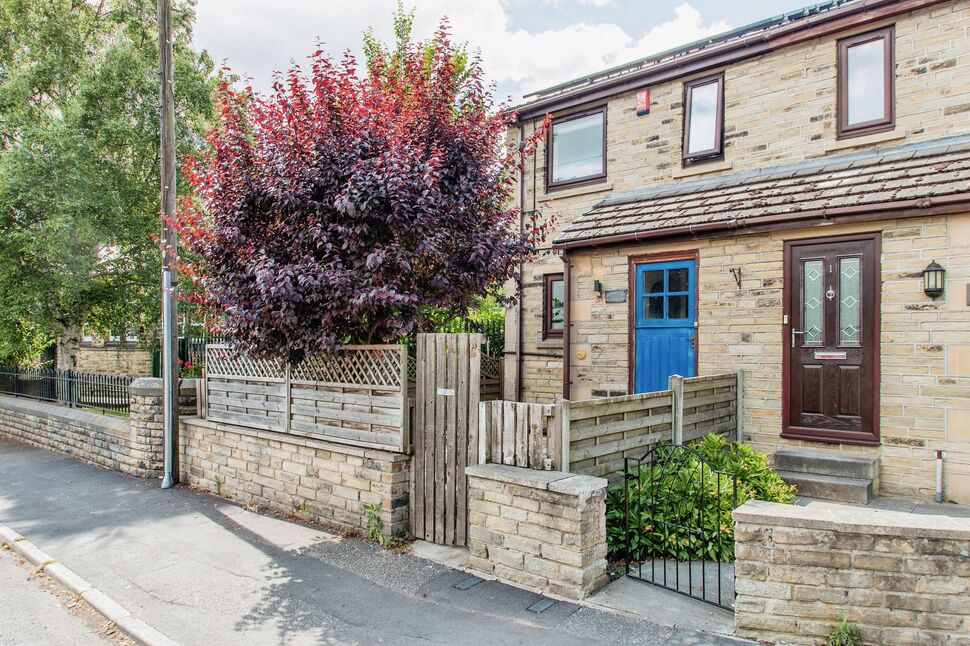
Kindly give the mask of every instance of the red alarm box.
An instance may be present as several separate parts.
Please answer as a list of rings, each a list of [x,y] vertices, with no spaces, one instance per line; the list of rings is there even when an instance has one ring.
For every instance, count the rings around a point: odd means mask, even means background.
[[[650,110],[650,89],[639,89],[636,94],[636,112],[638,116],[648,114]]]

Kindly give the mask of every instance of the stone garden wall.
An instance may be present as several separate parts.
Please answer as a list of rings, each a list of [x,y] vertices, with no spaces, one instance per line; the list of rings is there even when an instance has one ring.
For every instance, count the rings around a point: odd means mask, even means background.
[[[162,446],[162,388],[160,379],[142,378],[134,381],[129,388],[129,416],[107,414],[69,407],[65,405],[0,395],[0,437],[5,437],[70,455],[80,460],[140,477],[157,477],[161,475],[163,459]],[[195,380],[183,380],[180,402],[183,412],[195,412]]]
[[[267,431],[193,418],[182,418],[181,426],[182,456],[181,461],[183,481],[241,502],[287,514],[295,514],[330,526],[355,530],[366,530],[367,518],[363,504],[379,504],[383,530],[389,536],[405,535],[409,529],[410,456],[390,451],[357,447],[294,434]]]
[[[734,511],[736,539],[736,619],[738,636],[797,644],[824,644],[839,615],[860,626],[864,644],[880,645],[897,644],[970,644],[970,519],[889,511],[819,503],[802,506],[751,501]]]
[[[575,599],[584,598],[607,582],[606,558],[605,498],[608,480],[558,471],[540,471],[494,464],[467,467],[469,502],[469,567],[527,587]]]

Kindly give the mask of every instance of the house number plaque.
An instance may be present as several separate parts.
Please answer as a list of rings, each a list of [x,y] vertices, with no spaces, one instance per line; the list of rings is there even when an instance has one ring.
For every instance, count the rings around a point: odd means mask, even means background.
[[[627,290],[623,289],[619,290],[610,290],[605,292],[604,299],[606,303],[624,303],[627,299]]]

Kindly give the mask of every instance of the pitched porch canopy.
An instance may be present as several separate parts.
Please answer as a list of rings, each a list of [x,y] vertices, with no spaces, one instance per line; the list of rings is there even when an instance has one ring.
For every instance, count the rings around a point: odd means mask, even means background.
[[[858,153],[656,187],[606,198],[561,231],[553,243],[560,250],[632,243],[660,238],[729,236],[742,233],[807,226],[827,222],[852,222],[927,216],[970,210],[970,136],[959,136]]]

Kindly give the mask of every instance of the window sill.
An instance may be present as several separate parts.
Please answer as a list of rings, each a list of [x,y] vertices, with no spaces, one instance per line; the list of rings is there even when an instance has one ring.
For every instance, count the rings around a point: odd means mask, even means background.
[[[727,161],[720,161],[722,162],[702,163],[684,168],[674,168],[672,172],[672,178],[677,179],[722,171],[733,169],[733,162]]]
[[[539,201],[546,202],[595,193],[612,191],[614,186],[613,183],[601,183],[590,185],[564,189],[546,193],[540,196]]]
[[[825,152],[832,152],[879,143],[899,140],[905,138],[907,134],[906,130],[902,128],[898,128],[884,132],[830,141],[826,142],[824,146]]]
[[[538,349],[562,349],[564,345],[562,337],[549,337],[538,342],[535,347]]]

